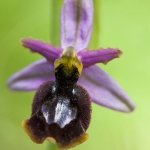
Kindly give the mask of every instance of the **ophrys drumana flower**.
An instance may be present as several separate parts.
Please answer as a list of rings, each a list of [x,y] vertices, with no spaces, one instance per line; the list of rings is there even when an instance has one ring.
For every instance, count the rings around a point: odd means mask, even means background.
[[[23,126],[28,134],[29,134],[32,140],[38,143],[42,143],[46,139],[54,138],[60,148],[73,146],[82,142],[87,139],[87,134],[85,133],[90,121],[91,108],[89,99],[97,104],[116,110],[124,112],[131,112],[135,107],[133,103],[127,95],[122,89],[111,77],[98,67],[94,63],[106,63],[111,60],[118,57],[123,53],[119,50],[110,48],[106,49],[93,50],[89,51],[87,48],[91,37],[93,21],[93,4],[92,0],[65,0],[61,12],[61,47],[56,47],[51,44],[29,38],[30,39],[23,39],[22,43],[24,47],[28,48],[33,52],[39,53],[46,58],[38,61],[28,66],[11,77],[8,82],[9,88],[13,90],[26,91],[37,90],[33,103],[31,118],[23,122]],[[78,134],[76,134],[76,128],[80,130]],[[86,122],[82,117],[83,114],[86,119],[87,116]],[[74,95],[77,100],[74,102]],[[56,133],[51,133],[53,129]],[[53,64],[55,60],[55,69]],[[65,131],[68,133],[64,135]],[[89,113],[83,113],[87,111]],[[69,129],[66,127],[69,126]]]

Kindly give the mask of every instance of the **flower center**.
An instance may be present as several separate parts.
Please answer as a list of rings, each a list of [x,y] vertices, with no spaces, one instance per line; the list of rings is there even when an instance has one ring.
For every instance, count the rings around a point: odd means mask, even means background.
[[[63,69],[63,70],[65,74],[69,74],[73,72],[73,69],[74,67],[78,69],[79,74],[81,74],[83,66],[81,62],[78,58],[76,54],[76,52],[74,48],[70,46],[63,50],[62,55],[61,57],[55,60],[54,65],[55,69],[60,65],[62,64],[64,66]]]

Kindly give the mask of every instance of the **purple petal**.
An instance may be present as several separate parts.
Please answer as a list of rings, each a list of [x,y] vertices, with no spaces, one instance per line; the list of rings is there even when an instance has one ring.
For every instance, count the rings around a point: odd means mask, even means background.
[[[64,1],[61,13],[61,47],[64,48],[68,47],[69,46],[73,46],[77,51],[77,52],[85,48],[87,48],[90,40],[91,36],[93,21],[93,0],[64,0]]]
[[[83,66],[86,67],[93,65],[97,63],[102,63],[106,64],[109,61],[115,58],[117,58],[121,56],[122,52],[120,50],[116,49],[108,48],[109,49],[104,49],[100,48],[99,50],[93,50],[91,51],[90,49],[90,51],[86,49],[83,50],[78,53],[78,56],[82,62]]]
[[[53,46],[49,43],[43,43],[42,41],[31,39],[33,38],[30,38],[26,39],[22,39],[21,42],[24,47],[29,48],[32,52],[36,52],[42,55],[50,61],[54,61],[56,59],[60,56],[62,52],[62,48]]]
[[[79,79],[78,84],[82,86],[87,90],[90,95],[92,101],[97,104],[102,106],[107,107],[111,109],[123,112],[130,112],[134,110],[135,106],[131,100],[128,96],[118,84],[107,74],[101,69],[97,66],[96,65],[86,68],[84,68],[82,74]]]
[[[48,62],[46,59],[42,59],[42,60],[37,61],[21,70],[13,75],[14,76],[11,76],[7,83],[8,87],[12,90],[21,91],[30,91],[35,90],[44,82],[50,80],[55,80],[54,71],[54,67],[53,63]]]

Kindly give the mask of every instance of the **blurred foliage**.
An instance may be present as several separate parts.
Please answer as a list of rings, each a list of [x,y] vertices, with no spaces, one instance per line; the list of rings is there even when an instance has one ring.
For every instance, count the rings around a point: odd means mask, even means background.
[[[96,150],[150,150],[150,144],[149,140],[150,130],[150,92],[149,88],[150,82],[150,32],[150,1],[146,0],[142,1],[138,0],[128,0],[124,1],[118,0],[94,0],[95,8],[94,29],[90,45],[91,49],[99,48],[100,46],[105,48],[110,47],[121,49],[124,53],[120,59],[115,59],[106,65],[100,64],[100,66],[114,78],[126,91],[131,97],[137,106],[137,108],[132,114],[125,114],[113,111],[93,104],[93,109],[91,125],[88,130],[90,137],[88,141],[73,149],[78,150],[90,150],[94,148]],[[24,93],[13,92],[8,90],[6,86],[7,79],[15,72],[42,57],[37,54],[31,54],[28,50],[23,48],[18,42],[22,38],[32,37],[46,41],[51,41],[54,45],[59,45],[59,17],[62,1],[50,0],[41,1],[37,0],[28,0],[24,1],[14,0],[1,0],[0,3],[0,80],[0,150],[35,150],[45,150],[48,146],[46,141],[43,145],[38,145],[32,142],[24,132],[21,126],[21,121],[30,116],[31,108],[31,104],[34,92]]]

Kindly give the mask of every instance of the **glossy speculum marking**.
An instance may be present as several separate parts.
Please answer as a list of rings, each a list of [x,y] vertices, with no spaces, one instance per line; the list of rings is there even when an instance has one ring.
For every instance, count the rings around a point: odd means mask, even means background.
[[[91,115],[91,103],[89,95],[85,89],[80,86],[76,84],[80,75],[82,67],[81,64],[76,55],[76,53],[69,48],[69,50],[64,50],[61,57],[55,63],[55,73],[56,81],[49,81],[42,84],[38,89],[35,95],[32,105],[32,111],[31,118],[27,120],[23,121],[23,126],[25,130],[32,140],[37,143],[43,143],[46,138],[50,141],[55,141],[60,149],[68,149],[77,145],[88,139],[88,135],[85,133],[90,123]]]

